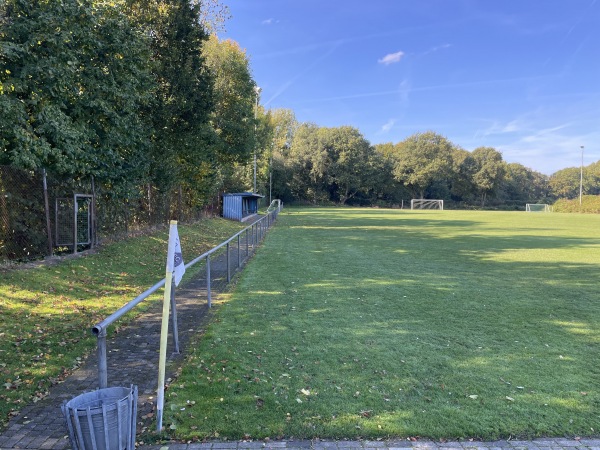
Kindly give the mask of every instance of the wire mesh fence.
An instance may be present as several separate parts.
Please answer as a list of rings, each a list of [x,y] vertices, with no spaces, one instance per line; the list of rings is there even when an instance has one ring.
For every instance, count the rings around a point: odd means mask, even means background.
[[[56,253],[75,252],[95,246],[101,239],[109,237],[113,239],[127,236],[131,233],[166,225],[170,219],[188,222],[219,213],[218,197],[208,200],[201,205],[194,204],[180,187],[165,192],[150,184],[134,187],[125,192],[115,192],[113,186],[96,183],[92,177],[75,179],[41,171],[29,171],[9,166],[0,166],[0,263],[36,260]]]
[[[48,243],[43,188],[43,179],[40,173],[20,170],[10,167],[0,166],[0,260],[12,260],[35,259],[48,253],[50,248]]]

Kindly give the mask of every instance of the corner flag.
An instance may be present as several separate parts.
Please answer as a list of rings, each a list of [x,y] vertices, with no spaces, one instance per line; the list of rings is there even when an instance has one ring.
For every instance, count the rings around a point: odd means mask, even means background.
[[[171,221],[170,226],[168,249],[167,255],[166,272],[169,273],[173,273],[174,282],[177,287],[185,272],[185,267],[182,255],[181,247],[177,229],[177,221]]]
[[[164,393],[166,362],[166,356],[168,333],[168,323],[172,285],[173,281],[177,287],[185,271],[185,266],[183,261],[181,248],[177,228],[177,221],[171,221],[170,225],[166,267],[165,285],[164,294],[159,355],[159,367],[157,397],[157,431],[161,432],[164,404]]]

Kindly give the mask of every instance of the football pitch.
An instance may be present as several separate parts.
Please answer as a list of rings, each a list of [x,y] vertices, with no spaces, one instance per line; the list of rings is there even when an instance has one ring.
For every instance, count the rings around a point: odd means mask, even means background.
[[[498,439],[549,436],[597,436],[600,432],[600,216],[550,213],[452,211],[417,211],[339,208],[286,209],[229,296],[219,301],[215,317],[167,394],[165,424],[172,436],[180,438],[355,438],[402,437]]]

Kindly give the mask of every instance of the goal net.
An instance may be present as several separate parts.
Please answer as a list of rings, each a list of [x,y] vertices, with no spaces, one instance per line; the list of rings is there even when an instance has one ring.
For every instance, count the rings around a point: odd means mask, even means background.
[[[443,200],[427,199],[411,199],[411,210],[416,209],[434,209],[443,210]]]
[[[547,204],[533,204],[527,203],[526,206],[526,212],[551,212],[551,207]]]

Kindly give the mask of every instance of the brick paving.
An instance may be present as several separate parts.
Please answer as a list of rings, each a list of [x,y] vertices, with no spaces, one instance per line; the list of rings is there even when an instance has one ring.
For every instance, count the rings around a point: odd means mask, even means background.
[[[352,449],[377,450],[431,449],[448,450],[548,450],[552,449],[583,450],[600,450],[600,439],[567,439],[558,438],[527,441],[505,441],[485,442],[471,441],[437,442],[422,440],[341,441],[327,440],[241,441],[234,442],[220,441],[187,444],[173,443],[140,446],[139,450],[219,450],[282,449],[348,450]],[[121,328],[118,333],[114,333],[108,343],[108,386],[128,386],[134,384],[138,386],[138,422],[142,426],[153,426],[151,418],[141,419],[154,409],[154,397],[157,385],[158,359],[162,306],[161,302],[156,302],[152,307],[129,325]],[[98,387],[97,357],[93,354],[63,382],[53,387],[47,397],[23,408],[18,416],[12,418],[7,427],[0,435],[0,450],[27,449],[62,450],[71,448],[65,421],[60,408],[63,402]],[[207,307],[205,274],[201,272],[196,278],[187,282],[176,294],[181,354],[172,353],[168,358],[167,380],[174,375],[181,362],[191,336],[202,332],[211,312]],[[215,295],[227,289],[226,260],[224,256],[211,261],[211,290]],[[234,274],[238,256],[233,248],[230,263]],[[241,250],[242,268],[252,253],[247,258],[243,242]],[[174,347],[169,339],[169,352]]]
[[[554,439],[537,439],[529,441],[513,441],[505,440],[490,442],[468,441],[461,441],[437,442],[425,440],[412,441],[408,440],[353,441],[313,440],[268,441],[264,442],[251,441],[225,442],[211,442],[187,444],[171,443],[160,445],[143,447],[144,450],[247,450],[267,449],[309,450],[552,450],[558,449],[575,450],[600,450],[600,439],[581,439],[581,440],[558,438]]]

